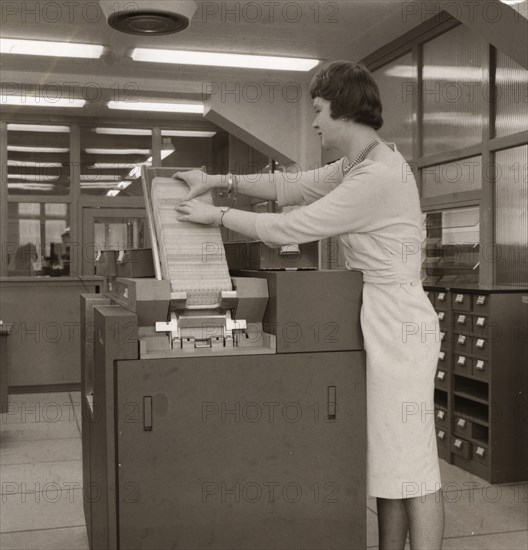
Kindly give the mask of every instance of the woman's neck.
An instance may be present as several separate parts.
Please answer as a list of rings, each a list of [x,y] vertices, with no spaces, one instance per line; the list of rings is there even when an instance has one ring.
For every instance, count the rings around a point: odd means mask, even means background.
[[[371,128],[360,125],[354,125],[349,134],[346,140],[346,144],[343,149],[350,163],[352,163],[371,142],[377,139],[381,141],[376,131]]]

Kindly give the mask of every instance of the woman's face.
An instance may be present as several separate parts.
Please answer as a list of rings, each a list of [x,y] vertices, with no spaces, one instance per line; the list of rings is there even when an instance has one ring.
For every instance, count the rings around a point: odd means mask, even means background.
[[[330,113],[330,102],[316,96],[313,103],[315,112],[315,118],[312,125],[321,139],[323,149],[330,149],[337,146],[336,142],[341,128],[341,120],[331,118]]]

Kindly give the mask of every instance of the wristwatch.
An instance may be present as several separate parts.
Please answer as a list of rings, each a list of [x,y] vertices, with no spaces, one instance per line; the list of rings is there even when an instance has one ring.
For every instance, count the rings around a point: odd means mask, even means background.
[[[226,206],[221,206],[220,209],[221,215],[220,213],[219,225],[222,226],[223,226],[223,218],[226,213],[230,210],[230,207]]]

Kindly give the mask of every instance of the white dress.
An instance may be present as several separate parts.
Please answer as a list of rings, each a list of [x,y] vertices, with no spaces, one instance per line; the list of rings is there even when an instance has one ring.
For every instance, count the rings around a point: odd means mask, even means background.
[[[416,184],[408,165],[399,153],[394,153],[392,161],[387,164],[367,159],[358,165],[343,179],[340,162],[330,165],[320,181],[307,182],[277,183],[278,200],[280,205],[303,204],[307,206],[284,214],[264,214],[256,216],[255,228],[261,240],[272,245],[309,242],[338,234],[343,245],[347,268],[363,271],[364,281],[361,321],[367,359],[367,492],[372,496],[390,499],[417,497],[440,490],[440,478],[434,422],[434,379],[440,347],[438,320],[433,308],[423,290],[420,278],[422,237],[422,218]]]

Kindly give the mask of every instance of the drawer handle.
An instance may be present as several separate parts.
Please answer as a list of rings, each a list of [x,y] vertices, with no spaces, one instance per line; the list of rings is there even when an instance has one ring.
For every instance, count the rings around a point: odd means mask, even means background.
[[[459,315],[457,319],[457,323],[460,324],[465,324],[466,320],[466,316],[464,315]]]
[[[485,456],[485,452],[486,452],[485,448],[478,446],[475,452],[477,456],[483,457]]]
[[[442,380],[442,382],[445,378],[445,372],[441,370],[439,370],[437,374],[437,379]]]
[[[445,411],[439,410],[437,412],[437,417],[439,420],[443,420],[445,417]]]
[[[477,362],[475,366],[476,369],[483,371],[485,367],[484,365],[484,361],[482,360],[477,360]]]
[[[464,299],[464,295],[462,294],[457,294],[455,300],[456,303],[463,303]]]
[[[478,317],[476,322],[476,326],[483,327],[485,324],[485,317]]]
[[[460,428],[464,428],[466,424],[466,420],[461,418],[459,418],[457,422],[457,424]]]
[[[466,357],[464,356],[459,356],[457,362],[458,365],[464,366],[466,362]]]
[[[438,438],[440,439],[444,439],[445,437],[445,432],[443,430],[439,430],[437,433]]]
[[[486,300],[486,296],[484,295],[479,295],[477,299],[477,305],[484,305]]]
[[[465,344],[466,340],[466,336],[464,335],[459,335],[457,340],[458,344]]]
[[[438,300],[441,301],[445,301],[445,293],[439,293],[438,296]]]
[[[458,449],[462,448],[463,444],[463,441],[459,439],[456,439],[454,443],[454,446]]]
[[[443,321],[445,317],[445,312],[438,312],[438,317],[440,321]]]
[[[443,361],[445,358],[445,353],[444,351],[440,351],[439,354],[439,360]]]
[[[476,347],[482,349],[485,347],[485,340],[481,339],[478,339],[476,343]]]

